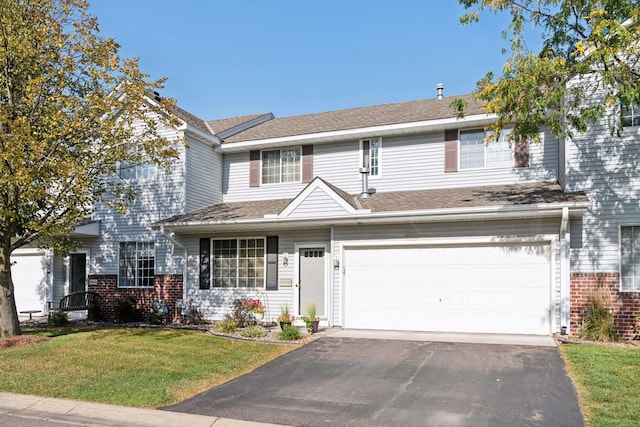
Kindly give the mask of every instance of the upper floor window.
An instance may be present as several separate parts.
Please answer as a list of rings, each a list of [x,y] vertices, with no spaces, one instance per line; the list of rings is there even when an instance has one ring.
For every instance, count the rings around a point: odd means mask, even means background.
[[[484,130],[472,130],[470,131],[461,131],[459,137],[459,161],[460,169],[491,168],[513,166],[513,151],[512,144],[506,138],[510,132],[509,130],[503,131],[498,141],[491,141],[485,144],[485,139],[487,135]]]
[[[153,287],[155,274],[155,251],[154,242],[121,242],[119,249],[119,274],[118,287]]]
[[[640,105],[624,105],[621,107],[622,123],[623,127],[640,126]]]
[[[295,147],[275,150],[268,150],[262,151],[261,157],[262,161],[262,184],[294,182],[300,182],[301,178],[301,147]]]
[[[621,235],[620,238],[621,268],[621,291],[640,291],[640,226],[622,226],[620,230]]]
[[[369,139],[361,140],[361,167],[369,167],[369,176],[380,176],[380,163],[381,141],[378,137],[375,139]]]
[[[121,162],[119,169],[119,174],[122,179],[146,179],[155,177],[156,171],[155,165],[149,163],[131,164],[128,162]]]
[[[237,239],[213,240],[212,254],[213,264],[213,273],[212,282],[214,287],[233,288],[241,287],[244,288],[260,288],[264,287],[265,279],[265,238],[244,238]]]

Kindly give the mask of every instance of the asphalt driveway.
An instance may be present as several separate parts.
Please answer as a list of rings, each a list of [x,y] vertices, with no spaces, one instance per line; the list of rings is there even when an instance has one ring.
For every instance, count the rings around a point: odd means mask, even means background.
[[[564,370],[564,364],[556,347],[544,347],[340,338],[329,336],[318,340],[262,366],[250,373],[166,409],[174,411],[297,426],[351,425],[357,426],[584,426],[573,385]]]

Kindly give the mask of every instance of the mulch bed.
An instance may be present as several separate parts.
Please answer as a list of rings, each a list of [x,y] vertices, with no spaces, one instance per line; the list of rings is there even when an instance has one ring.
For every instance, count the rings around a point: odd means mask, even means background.
[[[12,337],[0,339],[0,350],[13,347],[18,347],[22,346],[36,343],[49,340],[49,338],[44,337],[37,335],[20,335]]]
[[[640,340],[636,339],[632,340],[607,342],[583,340],[579,336],[567,335],[555,335],[554,338],[558,344],[587,344],[603,346],[611,347],[624,348],[640,348]]]

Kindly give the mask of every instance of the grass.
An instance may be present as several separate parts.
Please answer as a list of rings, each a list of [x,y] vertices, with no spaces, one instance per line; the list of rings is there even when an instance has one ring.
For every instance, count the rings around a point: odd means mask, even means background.
[[[569,373],[576,385],[581,406],[588,426],[593,427],[616,426],[627,426],[636,425],[640,419],[640,348],[624,348],[582,344],[580,345],[564,345],[560,346],[566,362]]]
[[[52,339],[34,344],[0,350],[0,391],[89,401],[137,407],[157,407],[178,402],[249,371],[297,347],[220,338],[198,331],[163,329],[123,329],[50,328],[24,332],[37,333]]]

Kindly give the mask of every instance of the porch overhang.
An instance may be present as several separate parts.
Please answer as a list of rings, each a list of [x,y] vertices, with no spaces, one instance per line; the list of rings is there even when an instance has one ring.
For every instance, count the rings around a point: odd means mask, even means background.
[[[100,228],[100,223],[99,219],[94,221],[89,221],[85,223],[79,225],[75,227],[73,231],[68,236],[75,238],[90,237],[94,237],[99,236]]]
[[[343,226],[419,223],[435,223],[473,221],[502,221],[535,218],[557,218],[561,220],[563,216],[563,209],[568,210],[570,218],[580,218],[587,210],[589,206],[588,200],[578,202],[552,203],[521,205],[469,207],[407,211],[376,212],[372,213],[335,216],[322,216],[299,218],[267,217],[246,219],[170,221],[160,222],[154,225],[155,228],[163,227],[178,234],[194,234],[211,233],[269,231],[274,230],[289,230]]]

